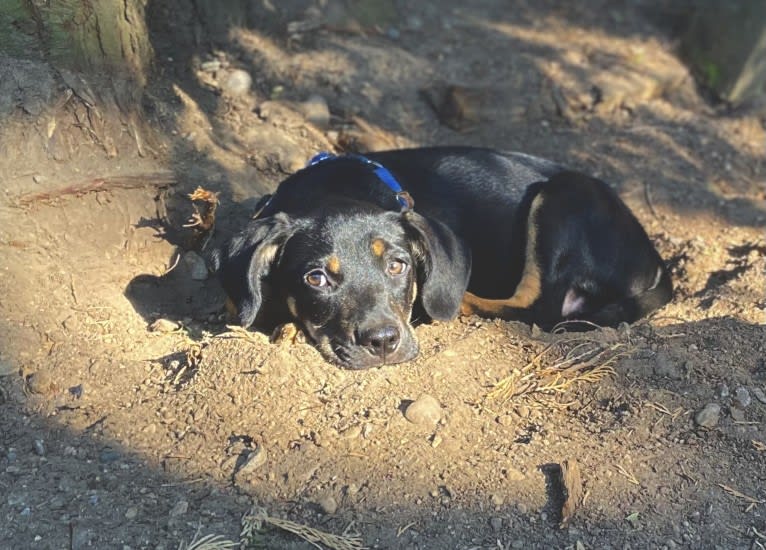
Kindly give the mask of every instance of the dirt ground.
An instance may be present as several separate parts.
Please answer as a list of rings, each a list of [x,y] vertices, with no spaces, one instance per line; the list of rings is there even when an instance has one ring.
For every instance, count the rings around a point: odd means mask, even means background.
[[[674,55],[687,3],[657,0],[372,2],[259,2],[230,20],[174,0],[147,7],[157,65],[142,99],[142,119],[127,115],[98,82],[62,78],[41,64],[4,59],[0,89],[0,183],[0,548],[182,548],[208,534],[239,543],[244,515],[258,511],[272,519],[242,540],[243,547],[313,548],[288,529],[303,526],[347,537],[323,547],[428,549],[553,548],[766,548],[766,346],[764,272],[766,264],[766,111],[752,105],[734,109],[711,102]],[[574,336],[546,334],[521,324],[469,318],[417,327],[422,353],[412,362],[358,373],[327,365],[307,344],[270,344],[267,335],[226,329],[219,284],[204,273],[183,224],[193,211],[187,194],[199,185],[221,194],[215,245],[252,215],[257,199],[319,150],[388,148],[413,144],[471,144],[533,153],[597,175],[616,185],[673,269],[675,299],[646,322]],[[539,373],[574,364],[600,368],[605,377],[552,387]],[[442,420],[418,425],[404,417],[405,407],[425,393],[438,400]],[[491,390],[512,375],[518,395],[498,399]],[[559,480],[563,466],[579,470],[581,483]],[[577,508],[562,515],[563,497]]]

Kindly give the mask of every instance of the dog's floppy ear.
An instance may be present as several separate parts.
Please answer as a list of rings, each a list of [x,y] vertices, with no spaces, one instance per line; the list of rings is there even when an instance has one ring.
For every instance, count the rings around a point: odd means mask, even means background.
[[[469,248],[445,225],[437,220],[429,219],[411,211],[403,214],[405,228],[410,236],[416,263],[420,299],[426,313],[434,320],[446,320],[454,318],[458,313],[462,299],[467,287],[471,270],[471,258]]]
[[[279,251],[293,231],[294,225],[288,216],[281,212],[273,216],[253,221],[242,232],[235,236],[223,247],[214,251],[211,256],[212,264],[227,295],[236,308],[239,321],[243,327],[249,327],[255,320],[262,303],[261,279],[267,275]]]

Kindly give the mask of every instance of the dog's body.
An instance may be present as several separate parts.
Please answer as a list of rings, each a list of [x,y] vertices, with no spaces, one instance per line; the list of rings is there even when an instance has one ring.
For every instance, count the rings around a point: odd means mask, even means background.
[[[575,319],[606,326],[635,321],[668,301],[673,291],[668,271],[638,221],[607,184],[545,160],[522,154],[463,147],[413,149],[373,153],[363,157],[337,157],[308,167],[284,180],[254,221],[213,258],[225,290],[235,306],[241,324],[266,326],[286,322],[296,322],[315,343],[326,359],[346,367],[362,368],[412,359],[417,353],[417,344],[409,323],[413,308],[433,319],[452,319],[460,312],[520,320],[549,328],[561,321]],[[396,183],[414,200],[414,209],[408,210],[407,195],[397,194]],[[396,181],[387,183],[391,173]]]

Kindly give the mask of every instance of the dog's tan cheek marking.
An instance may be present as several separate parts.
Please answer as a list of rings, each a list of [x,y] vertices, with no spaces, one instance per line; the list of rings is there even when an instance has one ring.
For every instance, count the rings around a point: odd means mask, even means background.
[[[492,300],[480,298],[469,292],[464,295],[461,305],[461,313],[465,315],[476,314],[492,316],[502,316],[504,308],[526,308],[530,306],[541,296],[541,278],[540,267],[536,256],[537,232],[536,215],[543,202],[542,194],[538,194],[532,202],[528,217],[528,230],[524,268],[521,279],[513,295],[507,299]]]
[[[336,256],[331,256],[328,260],[326,266],[327,271],[334,275],[339,275],[341,266],[339,258]]]
[[[373,254],[377,257],[382,257],[385,251],[385,242],[381,239],[377,238],[371,241],[371,249]]]
[[[296,318],[298,318],[298,313],[296,301],[294,297],[290,296],[286,297],[286,302],[288,309],[292,315]]]
[[[227,314],[230,318],[235,319],[238,317],[238,309],[234,303],[231,299],[227,297],[225,303],[225,307]]]
[[[259,253],[260,257],[259,260],[270,265],[276,257],[279,247],[278,245],[274,244],[263,247],[263,248]]]

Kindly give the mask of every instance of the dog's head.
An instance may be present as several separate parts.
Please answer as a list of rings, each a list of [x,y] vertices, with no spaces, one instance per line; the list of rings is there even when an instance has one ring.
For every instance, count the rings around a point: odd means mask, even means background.
[[[246,327],[252,325],[266,300],[278,300],[313,341],[326,360],[347,368],[359,369],[407,361],[417,356],[418,346],[409,320],[417,301],[427,315],[436,320],[451,319],[457,314],[470,275],[470,257],[466,246],[443,224],[412,212],[398,213],[352,203],[306,217],[292,218],[283,213],[256,220],[214,255],[214,264],[224,288],[236,308],[240,323]],[[263,297],[266,284],[269,288],[268,297]]]

